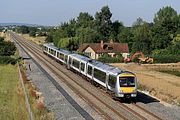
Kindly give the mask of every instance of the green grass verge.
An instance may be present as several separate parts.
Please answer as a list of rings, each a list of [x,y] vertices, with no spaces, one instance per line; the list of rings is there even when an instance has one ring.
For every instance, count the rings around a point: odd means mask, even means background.
[[[24,97],[21,86],[19,79],[18,70],[17,66],[9,65],[0,65],[0,119],[5,120],[27,120],[28,118],[28,113],[27,113],[25,104]]]
[[[180,77],[180,71],[174,70],[157,70],[160,72],[166,73],[178,76]]]

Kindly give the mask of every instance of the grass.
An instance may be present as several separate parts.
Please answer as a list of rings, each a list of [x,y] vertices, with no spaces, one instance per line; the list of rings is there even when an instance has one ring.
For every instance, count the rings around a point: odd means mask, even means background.
[[[18,71],[17,66],[9,65],[0,65],[0,119],[5,120],[14,120],[12,119],[19,120],[26,120],[28,119],[28,115],[26,109],[24,97],[19,79]]]
[[[174,70],[159,70],[159,72],[167,73],[170,74],[175,75],[179,77],[180,77],[180,71]]]
[[[46,37],[44,36],[32,37],[27,34],[24,34],[21,36],[29,40],[30,40],[35,43],[39,45],[40,45],[44,44]]]
[[[22,89],[21,84],[19,80],[19,75],[17,66],[13,65],[0,65],[0,120],[28,120],[29,118],[25,103],[23,90]],[[26,77],[24,73],[22,73],[22,75],[27,93],[29,98],[31,108],[34,116],[33,116],[35,120],[53,120],[54,118],[54,114],[48,111],[45,107],[43,103],[38,102],[39,98],[35,93],[35,89],[30,82],[28,82]]]

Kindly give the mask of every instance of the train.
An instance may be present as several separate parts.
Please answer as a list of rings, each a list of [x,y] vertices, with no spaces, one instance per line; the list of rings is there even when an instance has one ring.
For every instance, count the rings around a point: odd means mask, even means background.
[[[104,87],[108,91],[109,91],[113,94],[115,98],[132,98],[133,100],[136,99],[137,95],[137,86],[138,86],[137,82],[137,78],[135,74],[129,71],[126,71],[121,69],[101,62],[82,55],[69,51],[59,48],[55,47],[52,43],[47,43],[43,44],[43,51],[46,55],[50,56],[55,59],[59,62],[63,64],[68,68],[66,69],[70,69],[84,76],[92,82]]]

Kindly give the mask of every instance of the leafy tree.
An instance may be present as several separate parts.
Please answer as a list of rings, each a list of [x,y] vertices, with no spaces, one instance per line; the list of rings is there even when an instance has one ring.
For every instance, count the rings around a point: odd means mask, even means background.
[[[16,48],[14,44],[14,43],[7,41],[9,42],[5,42],[3,38],[0,38],[0,56],[9,56],[14,55]]]
[[[155,15],[154,21],[154,25],[152,31],[152,37],[153,35],[152,44],[152,48],[155,49],[163,49],[167,48],[170,44],[171,40],[172,41],[174,34],[177,30],[177,26],[174,23],[175,19],[177,16],[177,12],[172,8],[168,6],[166,7],[164,7],[158,11]]]
[[[123,23],[118,21],[119,20],[117,20],[113,22],[112,25],[112,30],[110,35],[110,39],[112,39],[116,41],[117,43],[118,39],[118,35],[122,30],[124,28]]]
[[[19,27],[18,27],[16,31],[19,33],[26,34],[30,33],[29,32],[29,30],[27,26],[21,26]]]
[[[98,32],[93,29],[92,29],[88,27],[86,28],[81,28],[77,29],[76,34],[77,38],[78,36],[79,42],[80,44],[87,43],[93,43],[93,42],[96,43],[94,42],[98,42],[99,39]]]
[[[73,38],[61,38],[58,42],[58,43],[57,47],[65,49],[72,51],[77,49],[78,47],[78,41],[76,37],[71,37]]]
[[[134,36],[132,30],[132,28],[125,27],[127,28],[123,28],[121,32],[118,34],[117,39],[118,37],[118,42],[123,43],[128,43],[128,44],[130,51],[132,51],[133,37]]]
[[[144,22],[143,24],[134,28],[133,33],[133,42],[134,40],[132,47],[132,51],[137,52],[141,51],[146,54],[150,53],[151,49],[150,50],[151,37],[151,33],[150,28],[148,23]]]
[[[48,37],[45,39],[45,42],[53,42],[53,36],[51,34],[46,36]]]
[[[86,12],[82,13],[84,12],[80,12],[79,16],[77,18],[77,26],[80,27],[86,28],[87,27],[91,27],[92,29],[93,25],[94,20],[93,22],[94,18]]]
[[[138,19],[133,23],[133,25],[131,26],[136,27],[143,25],[144,23],[143,19],[139,17],[140,18],[136,18]]]
[[[101,37],[101,39],[108,40],[112,29],[112,20],[111,22],[112,12],[111,14],[109,7],[107,6],[103,6],[105,7],[102,7],[101,11],[96,13],[95,18],[96,28],[99,33],[100,33]]]
[[[29,34],[29,36],[35,37],[36,36],[36,32],[34,31],[30,31]]]

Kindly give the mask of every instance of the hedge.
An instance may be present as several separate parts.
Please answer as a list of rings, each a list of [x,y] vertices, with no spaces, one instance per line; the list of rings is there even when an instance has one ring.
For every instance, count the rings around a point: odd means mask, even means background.
[[[105,63],[122,63],[123,62],[123,58],[119,58],[113,57],[115,58],[109,57],[102,57],[97,60]]]
[[[17,61],[18,60],[9,56],[0,56],[0,64],[14,64],[12,65],[16,64]]]
[[[154,60],[154,63],[175,63],[180,62],[180,55],[155,55],[153,56],[152,56]]]

